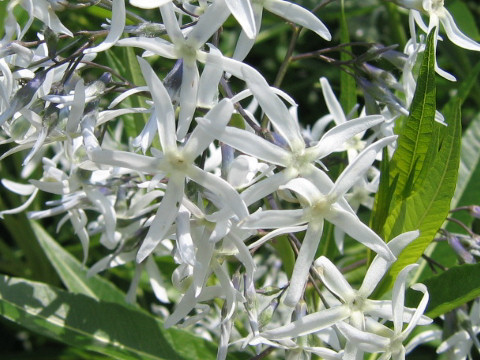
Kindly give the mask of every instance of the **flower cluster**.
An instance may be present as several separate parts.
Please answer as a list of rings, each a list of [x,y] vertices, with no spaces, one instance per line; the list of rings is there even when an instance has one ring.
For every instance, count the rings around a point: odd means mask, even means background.
[[[415,87],[414,64],[424,45],[415,37],[404,53],[372,47],[372,56],[391,60],[404,74],[400,80],[366,63],[362,71],[370,75],[356,78],[365,93],[365,107],[346,116],[326,77],[319,80],[329,112],[307,129],[298,121],[296,101],[279,88],[272,87],[257,69],[244,62],[259,35],[265,10],[328,41],[331,33],[316,15],[294,2],[282,0],[224,0],[206,1],[130,0],[131,10],[123,0],[101,1],[113,13],[102,31],[74,33],[64,26],[55,12],[97,5],[98,1],[9,0],[4,38],[0,40],[0,140],[11,145],[0,158],[23,152],[22,182],[2,178],[3,187],[29,199],[19,208],[1,210],[1,217],[25,211],[41,192],[53,195],[44,208],[27,213],[32,220],[59,216],[58,229],[69,222],[83,249],[84,263],[88,260],[90,238],[96,237],[109,254],[89,268],[90,275],[131,262],[136,268],[126,299],[133,303],[144,271],[159,302],[165,305],[165,325],[196,326],[198,332],[218,337],[218,359],[224,359],[232,342],[245,345],[258,352],[264,345],[284,349],[289,359],[308,358],[312,353],[327,359],[362,359],[364,353],[383,353],[381,359],[403,359],[407,351],[403,344],[416,325],[426,325],[432,321],[423,315],[429,296],[424,284],[410,286],[423,295],[416,309],[404,305],[408,275],[417,265],[406,266],[398,276],[389,300],[369,298],[403,249],[419,235],[416,231],[401,234],[387,243],[359,218],[358,210],[372,207],[379,180],[378,160],[395,150],[394,119],[408,113]],[[338,253],[344,252],[346,237],[376,253],[358,290],[353,288],[332,261],[318,252],[327,225],[333,227]],[[412,11],[412,17],[425,30],[419,11],[430,16],[430,30],[441,22],[450,38],[460,46],[479,51],[480,46],[461,33],[441,1],[397,1]],[[84,68],[96,65],[96,57],[117,48],[140,49],[141,56],[133,57],[141,83],[133,84],[108,66],[104,74],[87,82],[82,76]],[[231,15],[238,24],[239,35],[230,57],[222,52],[221,27]],[[273,245],[289,238],[297,257],[288,278]],[[155,260],[160,256],[171,256],[176,266],[170,281]],[[36,18],[46,26],[36,42],[23,40]],[[332,159],[342,159],[346,163],[339,175],[332,178],[328,163]],[[306,305],[306,294],[314,292],[309,284],[315,284],[323,304]],[[173,60],[167,75],[154,70],[159,59]],[[28,21],[20,27],[14,15],[18,6],[28,13]],[[156,18],[151,22],[143,19],[133,9],[150,9]],[[79,48],[58,49],[57,45],[65,41]],[[392,88],[403,94],[405,100],[398,99]],[[233,324],[242,323],[242,333]],[[442,349],[452,345],[448,339]]]

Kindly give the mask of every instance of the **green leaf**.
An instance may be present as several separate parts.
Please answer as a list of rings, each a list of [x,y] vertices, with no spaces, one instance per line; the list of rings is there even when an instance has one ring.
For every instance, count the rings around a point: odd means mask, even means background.
[[[442,129],[444,133],[440,149],[433,163],[429,167],[427,173],[427,180],[406,199],[398,203],[387,219],[385,226],[385,233],[392,238],[404,232],[419,229],[421,235],[403,251],[391,268],[381,288],[384,291],[392,286],[397,274],[407,265],[416,262],[426,249],[445,220],[450,208],[450,203],[454,193],[456,184],[460,155],[461,124],[460,105],[458,104],[452,113],[445,114],[448,120],[449,126]]]
[[[96,300],[82,294],[72,294],[42,283],[34,282],[19,278],[13,278],[1,275],[0,280],[0,315],[30,330],[68,344],[110,356],[117,359],[181,359],[190,360],[215,358],[216,346],[208,341],[196,337],[185,331],[173,329],[164,330],[162,322],[142,311],[122,306],[120,304]]]
[[[37,239],[43,250],[57,272],[66,288],[71,292],[76,293],[83,294],[93,298],[93,299],[125,304],[125,294],[114,285],[99,276],[87,277],[87,272],[84,266],[53,239],[38,223],[31,221],[31,225]]]
[[[350,75],[344,71],[341,71],[340,76],[340,85],[341,89],[340,94],[340,102],[343,108],[345,113],[349,112],[354,108],[357,103],[356,88],[356,83],[354,78]],[[345,14],[344,0],[342,0],[341,3],[340,30],[340,39],[341,43],[345,44],[350,43],[350,39],[347,21]],[[341,61],[347,61],[353,59],[351,46],[347,46],[344,51],[340,52],[340,57]]]
[[[480,272],[480,264],[463,264],[465,265],[455,266],[444,272],[423,281],[423,283],[427,286],[430,297],[426,313],[430,318],[435,318],[464,304],[480,296],[480,278],[478,275]],[[409,290],[407,293],[407,306],[417,306],[421,296],[417,291]]]
[[[422,168],[426,156],[432,141],[434,133],[434,121],[436,106],[435,73],[434,67],[435,57],[433,38],[433,31],[428,35],[427,45],[421,66],[415,93],[410,110],[410,114],[407,119],[399,134],[398,145],[392,160],[391,173],[390,179],[394,179],[398,174],[398,179],[394,194],[394,197],[400,197],[404,198],[409,195],[406,190],[410,180],[415,183]]]

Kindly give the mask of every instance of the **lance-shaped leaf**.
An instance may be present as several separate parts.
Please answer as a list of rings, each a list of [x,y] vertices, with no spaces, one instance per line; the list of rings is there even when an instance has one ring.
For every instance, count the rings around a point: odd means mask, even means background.
[[[72,294],[48,285],[19,278],[13,278],[1,275],[0,280],[0,315],[28,329],[70,345],[93,351],[118,359],[215,359],[216,346],[208,341],[196,337],[185,331],[173,329],[165,330],[163,323],[145,312],[115,303],[96,300],[82,294]]]

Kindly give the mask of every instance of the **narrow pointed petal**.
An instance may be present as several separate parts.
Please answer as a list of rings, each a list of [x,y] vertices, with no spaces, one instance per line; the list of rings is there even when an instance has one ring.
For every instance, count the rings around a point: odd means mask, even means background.
[[[71,133],[75,133],[78,129],[78,125],[84,112],[85,106],[85,88],[83,79],[81,79],[75,84],[75,89],[73,103],[70,110],[66,126],[66,131]]]
[[[223,179],[193,166],[188,169],[188,175],[192,180],[216,194],[220,196],[224,202],[223,206],[231,209],[238,217],[241,220],[248,216],[248,209],[238,193],[234,188]]]
[[[288,183],[281,187],[281,189],[285,188],[295,192],[301,196],[307,201],[310,206],[317,200],[324,197],[319,190],[313,183],[306,179],[302,178],[296,178],[289,181]]]
[[[182,139],[185,137],[188,131],[196,108],[199,78],[199,73],[195,61],[183,61],[182,84],[180,90],[180,111],[178,119],[177,138]]]
[[[171,0],[131,0],[129,1],[131,5],[142,9],[152,9],[157,8],[166,4],[167,3],[173,1]]]
[[[148,257],[146,262],[145,269],[149,276],[149,281],[151,285],[153,291],[156,297],[160,302],[165,303],[170,303],[167,293],[163,278],[155,262],[152,257]]]
[[[244,153],[270,163],[283,166],[287,166],[290,156],[289,152],[276,145],[261,138],[259,136],[244,130],[232,127],[226,127],[222,124],[206,118],[201,118],[196,121],[206,132],[210,132],[219,140]]]
[[[252,48],[255,43],[255,39],[260,29],[261,25],[263,6],[257,3],[253,3],[252,8],[254,15],[256,32],[255,37],[249,38],[244,31],[241,32],[236,45],[232,58],[242,62],[246,57]]]
[[[287,142],[293,151],[305,148],[305,144],[301,135],[298,124],[292,117],[284,103],[275,95],[266,81],[260,73],[252,68],[242,69],[245,81],[269,119],[280,134]]]
[[[336,307],[324,310],[307,315],[298,320],[286,325],[270,330],[264,331],[259,335],[265,338],[272,340],[279,340],[293,338],[313,333],[329,327],[338,322],[348,317],[349,316],[349,312],[347,308],[343,306]]]
[[[280,0],[270,0],[265,2],[265,8],[271,12],[290,21],[313,31],[321,37],[328,41],[331,41],[331,35],[327,27],[312,13],[306,9],[294,3]]]
[[[214,47],[210,45],[210,52],[209,52],[212,57],[216,57],[216,61],[207,61],[200,77],[198,86],[198,90],[197,103],[199,107],[206,107],[208,108],[214,105],[218,100],[218,85],[223,75],[223,68],[217,64],[221,63],[222,55],[220,51]]]
[[[174,10],[174,5],[170,2],[165,3],[160,9],[161,14],[163,22],[165,26],[167,32],[172,42],[176,43],[184,41],[184,37],[181,30]]]
[[[331,213],[325,216],[326,220],[339,227],[349,235],[374,251],[379,255],[389,261],[395,261],[396,259],[384,241],[371,229],[360,221],[357,216],[344,210],[338,206],[334,205]]]
[[[241,224],[241,228],[248,229],[274,229],[291,226],[296,226],[305,223],[305,220],[303,218],[303,210],[297,209],[295,210],[274,210],[258,211],[252,214],[245,219]]]
[[[157,171],[159,160],[160,159],[122,151],[102,150],[94,150],[89,155],[91,160],[96,163],[106,165],[121,167],[149,174]]]
[[[379,256],[376,256],[370,265],[365,276],[362,284],[359,290],[359,294],[362,294],[366,299],[371,294],[372,294],[375,289],[392,264],[392,263]],[[410,231],[402,234],[389,241],[387,245],[395,257],[398,257],[403,249],[410,243],[419,236],[419,231]]]
[[[418,267],[418,264],[412,264],[405,267],[398,275],[395,281],[392,293],[392,302],[393,316],[394,330],[395,334],[401,334],[403,327],[403,312],[407,277],[410,271]]]
[[[193,131],[183,149],[184,155],[193,160],[203,153],[213,141],[216,137],[216,132],[209,131],[211,127],[203,126],[197,126]],[[220,129],[224,128],[229,121],[233,113],[234,109],[232,102],[229,99],[225,98],[210,110],[204,117],[204,124],[208,122],[213,127]]]
[[[178,253],[184,263],[194,266],[195,264],[195,248],[191,234],[190,229],[190,212],[182,205],[179,211],[176,219],[177,235],[177,242]]]
[[[310,223],[308,227],[305,235],[295,263],[292,275],[290,280],[288,289],[284,300],[284,304],[291,307],[295,307],[303,295],[305,284],[307,283],[309,271],[314,259],[323,231],[323,221],[319,221],[314,224]]]
[[[452,42],[461,47],[469,50],[480,51],[480,44],[471,39],[461,32],[457,26],[451,14],[445,9],[443,11],[443,15],[440,20],[446,32],[448,37]]]
[[[270,194],[277,190],[281,185],[283,185],[296,176],[298,173],[290,171],[284,170],[254,184],[241,193],[241,196],[244,200],[247,206],[248,206]]]
[[[129,47],[137,47],[169,59],[176,59],[178,58],[173,44],[163,39],[158,37],[154,38],[142,37],[134,37],[121,39],[116,43],[116,46]]]
[[[257,33],[254,15],[252,7],[249,0],[225,0],[226,3],[230,11],[235,18],[241,26],[248,38],[254,39]]]
[[[348,121],[346,123],[336,126],[323,135],[319,142],[314,146],[307,150],[312,153],[315,159],[320,159],[334,152],[344,151],[344,143],[346,142],[356,135],[370,128],[383,122],[384,121],[384,117],[380,115],[373,115],[364,117]]]
[[[157,119],[157,127],[162,148],[164,152],[173,149],[177,150],[175,128],[175,115],[171,100],[165,87],[146,60],[140,57],[137,57],[145,80],[146,81],[155,105],[155,112]]]
[[[406,329],[402,332],[402,336],[405,340],[415,327],[415,326],[419,324],[421,320],[425,318],[423,315],[427,306],[429,300],[429,296],[428,291],[425,285],[417,283],[411,286],[411,289],[422,292],[423,294],[422,298]],[[431,318],[428,324],[432,322]]]
[[[307,229],[308,225],[303,225],[301,226],[300,226],[283,227],[272,231],[258,240],[248,246],[248,249],[254,249],[262,245],[266,242],[280,235],[286,234],[289,233],[294,233],[302,231],[304,231]]]
[[[105,232],[108,242],[104,245],[109,249],[113,249],[117,243],[115,240],[116,218],[116,213],[114,208],[110,201],[101,193],[98,189],[94,188],[85,187],[84,190],[86,194],[89,199],[97,208],[103,216],[103,220],[105,225]]]
[[[355,292],[339,270],[337,268],[328,258],[322,256],[315,261],[314,266],[318,271],[323,283],[327,288],[346,302],[350,302],[355,296]]]
[[[380,140],[372,144],[363,150],[347,167],[341,174],[335,183],[334,187],[330,190],[329,196],[336,198],[344,195],[365,173],[370,167],[376,159],[377,155],[383,148],[394,141],[398,136],[391,136]]]
[[[333,117],[336,124],[338,125],[346,122],[347,120],[341,105],[337,99],[328,81],[324,76],[320,80],[322,88],[323,95],[328,109],[330,113]]]
[[[95,47],[84,51],[85,54],[104,51],[112,47],[120,38],[123,32],[125,25],[126,18],[125,1],[123,0],[113,0],[112,5],[112,17],[110,29],[108,34],[104,41]]]
[[[230,12],[225,2],[220,0],[212,3],[200,17],[198,21],[195,25],[192,30],[188,35],[188,39],[191,44],[195,44],[197,48],[199,48],[208,41],[211,37],[223,24],[230,14]]]
[[[390,342],[389,338],[378,335],[360,330],[350,325],[345,322],[340,322],[336,325],[340,331],[348,340],[353,342],[361,349],[370,352],[378,352],[384,349],[388,348]]]
[[[145,238],[142,243],[136,257],[137,262],[140,263],[155,250],[156,246],[163,240],[176,218],[184,193],[184,183],[185,181],[183,177],[177,176],[179,177],[170,177],[165,194],[161,202],[154,219]]]

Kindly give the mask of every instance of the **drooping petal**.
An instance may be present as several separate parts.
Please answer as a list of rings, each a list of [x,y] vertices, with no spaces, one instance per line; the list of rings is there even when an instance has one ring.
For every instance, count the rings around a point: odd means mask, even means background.
[[[323,310],[305,316],[298,320],[274,329],[265,331],[260,334],[261,337],[272,340],[279,340],[293,338],[313,333],[331,326],[336,323],[348,317],[349,313],[347,307],[341,306]]]
[[[325,25],[312,13],[306,9],[294,3],[281,0],[269,0],[265,2],[264,7],[273,13],[290,21],[313,31],[326,40],[331,41],[331,34]]]
[[[391,137],[384,138],[372,144],[363,150],[347,167],[338,178],[330,192],[329,196],[336,198],[344,195],[365,173],[370,167],[376,159],[378,153],[386,146],[396,140],[397,136],[389,136]]]
[[[429,297],[428,291],[426,286],[418,283],[411,286],[411,289],[422,292],[423,294],[422,298],[416,310],[406,328],[402,333],[403,340],[404,338],[405,340],[415,327],[415,326],[419,324],[421,320],[425,318],[423,315],[428,303]],[[432,322],[431,318],[428,324]]]
[[[372,230],[367,226],[361,222],[359,218],[355,215],[346,211],[338,206],[334,204],[333,209],[329,214],[325,215],[325,219],[342,229],[346,233],[355,239],[371,249],[388,261],[394,261],[396,259],[384,241]]]
[[[316,145],[307,149],[307,151],[312,153],[312,157],[316,159],[320,159],[334,152],[344,151],[345,147],[342,145],[356,135],[370,128],[383,122],[384,121],[384,117],[380,115],[372,115],[348,121],[346,123],[336,126],[323,135],[322,137]]]
[[[288,151],[278,146],[259,137],[259,136],[244,130],[232,127],[225,127],[220,123],[214,122],[204,118],[205,119],[197,119],[198,124],[204,128],[208,132],[212,132],[217,139],[246,154],[253,156],[259,159],[276,165],[287,166],[290,155]]]
[[[161,202],[154,219],[145,238],[142,243],[137,254],[136,261],[140,263],[155,250],[156,246],[162,241],[176,218],[180,204],[184,195],[184,191],[185,181],[183,176],[174,175],[169,180],[165,194]]]
[[[114,45],[125,47],[138,47],[151,52],[160,56],[170,59],[177,59],[177,55],[173,44],[159,37],[151,38],[145,37],[139,36],[141,37],[134,37],[121,39]]]
[[[445,9],[442,9],[442,13],[439,17],[440,21],[444,27],[448,37],[452,42],[461,47],[469,50],[480,51],[480,44],[471,39],[461,32],[457,26],[451,14]]]
[[[217,132],[209,130],[213,127],[220,129],[224,128],[229,121],[234,110],[233,105],[229,99],[225,98],[215,106],[204,116],[204,120],[199,122],[205,124],[211,124],[211,126],[199,126],[195,127],[183,149],[184,156],[192,160],[192,161],[204,152],[216,137]]]
[[[241,26],[244,32],[248,38],[255,39],[257,32],[253,10],[249,0],[224,0],[232,14]]]
[[[145,269],[149,276],[149,281],[153,291],[157,299],[163,303],[169,303],[169,301],[166,289],[163,278],[155,262],[151,256],[148,257],[146,262]]]
[[[212,59],[216,57],[216,61],[207,61],[200,77],[198,86],[198,90],[197,103],[199,107],[211,107],[218,102],[218,85],[223,75],[223,68],[218,65],[222,63],[221,62],[222,54],[217,48],[210,46],[210,53]]]
[[[180,140],[184,138],[188,132],[197,103],[197,98],[199,78],[199,72],[195,61],[190,61],[184,60],[183,65],[182,82],[180,90],[180,112],[178,118],[177,138]]]
[[[400,334],[403,329],[403,319],[405,292],[407,277],[410,271],[419,266],[416,264],[410,264],[403,269],[398,275],[395,281],[392,293],[392,302],[393,318],[394,330],[395,334]]]
[[[361,286],[358,292],[367,298],[371,293],[372,294],[378,284],[392,264],[392,263],[379,256],[376,256],[370,265],[365,276]],[[419,236],[419,231],[411,231],[399,235],[390,241],[387,245],[395,257],[398,257],[403,249],[410,243]]]
[[[284,301],[284,305],[295,307],[303,295],[306,282],[307,284],[309,271],[314,259],[323,231],[323,221],[320,220],[314,224],[310,223],[309,224],[297,257]]]
[[[140,57],[137,57],[144,77],[151,93],[151,95],[155,105],[155,112],[157,119],[157,127],[162,148],[164,152],[173,149],[177,150],[175,128],[175,113],[168,92],[147,61]]]
[[[326,77],[320,77],[320,81],[322,88],[323,95],[328,109],[330,113],[333,117],[336,124],[338,125],[346,122],[347,120],[345,114],[330,85]]]
[[[76,83],[75,88],[74,97],[69,114],[66,126],[66,131],[71,133],[75,133],[78,129],[78,125],[84,112],[86,102],[85,95],[85,88],[83,79],[81,79]]]
[[[293,151],[305,148],[305,144],[301,135],[298,124],[292,117],[284,103],[273,93],[268,84],[261,74],[256,70],[252,68],[244,68],[242,71],[245,81],[259,103],[265,113],[274,126]]]
[[[84,52],[85,54],[104,51],[112,47],[120,38],[123,32],[125,26],[126,16],[125,4],[125,0],[113,0],[112,5],[112,19],[110,29],[107,36],[103,42],[93,48],[87,49]]]
[[[337,268],[328,258],[322,256],[315,261],[314,265],[318,272],[324,284],[330,291],[334,293],[346,302],[350,302],[355,296],[355,292],[339,270]]]
[[[263,7],[262,5],[255,2],[252,4],[252,8],[255,20],[255,28],[257,32],[253,38],[248,37],[248,35],[243,31],[241,32],[236,45],[232,58],[239,61],[243,61],[246,57],[254,45],[256,36],[260,30],[262,17]]]
[[[241,227],[245,229],[274,229],[291,226],[296,226],[305,223],[305,220],[303,218],[304,211],[300,209],[293,210],[274,210],[258,211],[254,213],[249,216],[241,223]]]
[[[244,202],[240,197],[240,196],[234,188],[223,179],[194,166],[193,166],[188,169],[187,174],[192,180],[221,197],[224,202],[223,206],[228,208],[236,214],[240,220],[248,216],[248,210]]]
[[[171,0],[129,0],[130,4],[133,6],[143,9],[152,9],[157,8],[167,3],[173,1]]]

